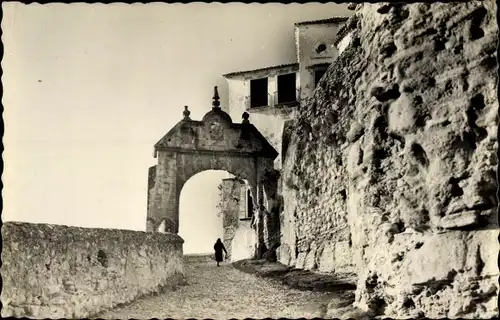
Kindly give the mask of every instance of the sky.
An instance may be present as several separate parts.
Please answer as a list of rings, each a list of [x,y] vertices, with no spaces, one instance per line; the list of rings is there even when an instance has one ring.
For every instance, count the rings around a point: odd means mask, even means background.
[[[3,103],[5,124],[3,190],[4,207],[2,221],[19,221],[61,224],[73,226],[145,230],[148,168],[157,163],[153,156],[153,145],[181,119],[184,105],[190,106],[192,120],[199,120],[210,110],[213,86],[218,85],[222,105],[227,104],[227,85],[221,74],[238,71],[296,62],[293,23],[351,14],[343,4],[220,4],[216,3],[166,4],[161,3],[145,4],[24,4],[4,1],[2,25],[4,50],[2,83],[4,88]],[[198,189],[194,188],[190,192],[211,192],[220,183],[220,175],[207,175],[205,180],[197,179]],[[215,210],[216,200],[207,195],[199,206]],[[186,220],[191,212],[181,212]]]
[[[184,254],[197,253],[209,253],[213,251],[213,246],[217,238],[223,238],[223,227],[222,223],[223,219],[222,213],[214,208],[214,199],[216,205],[220,198],[220,192],[218,188],[223,179],[235,177],[226,171],[218,170],[209,170],[197,174],[190,178],[183,188],[180,195],[179,224],[179,235],[184,239],[183,250]],[[201,193],[200,186],[207,187]],[[199,204],[206,204],[206,207]],[[210,210],[205,209],[210,208]]]

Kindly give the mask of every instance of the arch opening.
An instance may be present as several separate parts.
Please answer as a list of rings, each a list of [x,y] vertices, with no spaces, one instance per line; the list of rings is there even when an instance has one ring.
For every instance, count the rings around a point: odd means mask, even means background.
[[[235,175],[223,170],[205,170],[190,177],[183,186],[180,193],[179,204],[179,235],[185,240],[183,250],[184,254],[208,254],[213,252],[213,245],[218,238],[223,238],[222,216],[218,212],[219,192],[218,187],[223,179],[233,178]]]
[[[190,177],[183,186],[180,193],[179,204],[179,234],[184,240],[184,254],[195,254],[200,255],[213,254],[213,246],[218,237],[222,240],[227,250],[227,259],[234,261],[253,257],[256,243],[255,231],[252,226],[252,219],[257,208],[254,203],[251,187],[248,181],[226,171],[222,170],[205,170]]]
[[[221,110],[217,90],[215,86],[212,108],[200,121],[190,119],[190,110],[185,106],[184,117],[171,130],[156,143],[154,156],[158,159],[158,164],[150,168],[148,188],[148,208],[146,224],[146,231],[176,233],[184,239],[184,254],[204,254],[213,251],[213,242],[218,238],[223,238],[227,248],[241,258],[259,256],[265,240],[264,236],[265,220],[263,215],[264,185],[262,181],[266,172],[272,169],[278,153],[249,120],[248,114],[244,113],[242,123],[233,123],[229,115]],[[224,171],[225,179],[221,175],[216,181],[228,179],[223,185],[235,184],[240,193],[234,196],[239,201],[225,201],[223,214],[217,215],[216,205],[218,198],[217,182],[196,183],[200,174],[213,170]],[[217,218],[222,220],[222,230],[217,226],[221,225]],[[228,177],[228,172],[234,175]],[[233,209],[229,210],[231,204]]]

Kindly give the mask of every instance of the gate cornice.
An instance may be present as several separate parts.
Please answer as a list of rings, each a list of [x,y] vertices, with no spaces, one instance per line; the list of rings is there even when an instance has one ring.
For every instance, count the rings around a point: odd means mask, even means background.
[[[154,145],[154,156],[156,157],[158,151],[167,151],[186,154],[210,154],[234,157],[258,157],[270,159],[274,159],[278,156],[278,152],[274,149],[260,132],[249,120],[249,114],[245,112],[242,116],[243,119],[241,123],[233,123],[231,117],[219,107],[219,98],[216,86],[214,90],[213,106],[211,110],[205,114],[201,121],[191,120],[190,115],[191,113],[185,105],[184,118],[180,121],[163,137]]]
[[[256,158],[258,157],[263,158],[275,159],[277,155],[263,153],[261,152],[252,152],[230,151],[219,150],[187,149],[183,148],[163,147],[159,147],[154,150],[159,151],[164,151],[177,153],[184,154],[190,154],[197,155],[195,154],[206,155],[226,156],[233,157]]]

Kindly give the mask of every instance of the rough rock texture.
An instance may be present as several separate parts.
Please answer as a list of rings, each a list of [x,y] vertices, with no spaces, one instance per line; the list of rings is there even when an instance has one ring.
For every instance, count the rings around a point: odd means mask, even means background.
[[[284,211],[281,222],[282,234],[279,261],[302,268],[341,272],[354,268],[359,277],[356,296],[356,306],[375,315],[385,315],[398,318],[424,316],[432,318],[442,317],[483,318],[497,315],[498,235],[496,189],[498,107],[496,47],[497,39],[496,7],[493,1],[459,3],[373,4],[358,5],[353,20],[357,23],[351,42],[326,73],[306,107],[300,110],[287,152],[283,170]]]
[[[46,318],[84,318],[120,304],[129,302],[142,295],[152,293],[166,287],[178,284],[182,279],[184,268],[182,257],[182,239],[174,234],[149,233],[132,231],[107,229],[88,229],[55,225],[8,222],[2,225],[3,244],[1,273],[3,282],[1,301],[3,306],[1,316],[28,317],[39,319]]]

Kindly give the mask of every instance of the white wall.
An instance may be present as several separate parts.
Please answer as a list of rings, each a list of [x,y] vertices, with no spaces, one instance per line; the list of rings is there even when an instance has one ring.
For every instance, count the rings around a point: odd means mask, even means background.
[[[338,56],[338,50],[334,44],[338,30],[342,27],[344,23],[334,23],[330,24],[319,24],[296,26],[296,43],[298,54],[299,70],[301,82],[301,95],[302,99],[306,98],[312,95],[315,87],[314,78],[314,74],[308,67],[316,64],[327,63],[332,63]],[[322,43],[326,45],[327,49],[325,51],[318,53],[316,51],[317,46]]]
[[[250,221],[241,221],[240,219],[238,229],[236,230],[235,235],[232,241],[232,248],[231,261],[235,261],[252,258],[255,251],[255,247],[257,240],[255,230],[250,227]]]
[[[273,108],[263,108],[262,111],[247,111],[245,104],[245,97],[250,94],[250,79],[228,79],[229,95],[229,110],[226,110],[234,121],[232,122],[241,122],[241,116],[246,110],[250,115],[249,121],[257,128],[280,155],[275,160],[275,169],[281,169],[281,152],[283,127],[285,121],[294,117],[297,111],[296,108],[288,115],[284,114],[281,110]],[[276,75],[273,75],[274,80],[269,80],[268,91],[274,93],[277,89]],[[300,78],[296,81],[300,83]]]

